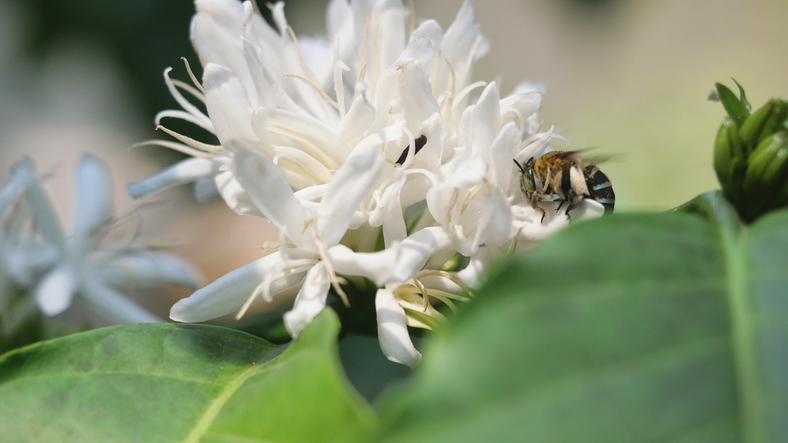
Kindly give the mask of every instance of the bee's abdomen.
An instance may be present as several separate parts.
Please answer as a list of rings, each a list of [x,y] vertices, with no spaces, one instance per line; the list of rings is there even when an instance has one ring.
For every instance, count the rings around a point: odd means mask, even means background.
[[[605,206],[605,212],[612,212],[615,204],[615,194],[611,183],[607,176],[597,167],[594,165],[589,165],[584,168],[584,172],[586,176],[586,181],[591,199],[592,198]]]

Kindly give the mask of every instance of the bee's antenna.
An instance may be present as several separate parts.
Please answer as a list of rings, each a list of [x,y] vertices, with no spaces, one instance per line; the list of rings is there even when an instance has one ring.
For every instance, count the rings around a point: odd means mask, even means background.
[[[524,168],[521,165],[516,159],[513,159],[513,161],[518,168],[521,172],[521,173],[525,174]]]

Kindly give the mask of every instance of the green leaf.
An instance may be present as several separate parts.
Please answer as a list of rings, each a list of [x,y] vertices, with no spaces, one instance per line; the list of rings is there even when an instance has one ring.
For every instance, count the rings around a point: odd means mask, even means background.
[[[785,441],[788,431],[788,286],[788,212],[775,213],[747,227],[740,223],[733,208],[717,194],[709,194],[682,208],[695,214],[621,214],[576,224],[552,237],[531,255],[514,258],[502,267],[424,351],[423,362],[409,382],[377,403],[383,422],[380,440],[387,442],[430,441],[442,442],[517,441],[550,442],[752,442]]]
[[[334,313],[326,309],[289,347],[277,346],[245,333],[212,326],[160,324],[118,326],[75,335],[35,345],[7,354],[0,359],[0,434],[3,442],[260,442],[365,441],[377,426],[377,419],[371,409],[350,386],[341,370],[336,345],[339,323]]]
[[[743,89],[739,86],[741,94],[741,99],[737,98],[735,94],[727,87],[720,83],[716,83],[715,85],[718,96],[730,118],[736,122],[737,126],[741,126],[746,119],[750,115],[749,108],[749,104],[744,94]]]

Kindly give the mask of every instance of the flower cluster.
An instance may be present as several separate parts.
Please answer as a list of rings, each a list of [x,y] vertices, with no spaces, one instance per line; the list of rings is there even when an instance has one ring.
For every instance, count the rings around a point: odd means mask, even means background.
[[[217,135],[220,145],[206,144],[159,126],[178,141],[148,141],[192,155],[169,169],[128,187],[129,193],[137,198],[176,184],[196,182],[198,197],[207,198],[217,193],[238,213],[265,217],[278,228],[281,238],[274,252],[221,278],[172,307],[171,319],[187,322],[203,321],[240,310],[239,317],[257,299],[266,299],[303,280],[293,307],[283,318],[293,338],[324,308],[330,290],[347,302],[343,287],[365,278],[374,283],[380,345],[389,360],[412,366],[421,358],[410,339],[407,326],[432,328],[444,317],[434,305],[466,301],[488,262],[524,243],[536,241],[568,222],[565,216],[549,211],[546,219],[525,200],[519,189],[519,171],[512,160],[523,162],[550,149],[553,130],[542,131],[537,114],[541,100],[540,86],[524,83],[503,99],[497,83],[471,82],[473,65],[489,48],[475,21],[472,3],[467,0],[445,32],[435,20],[417,21],[400,0],[332,0],[327,11],[327,37],[297,37],[286,21],[281,1],[272,6],[273,27],[264,20],[252,1],[197,0],[190,33],[203,67],[202,83],[189,70],[194,86],[164,77],[171,93],[183,109],[160,112],[156,119],[175,118],[191,122]],[[602,215],[603,206],[587,200],[572,215],[576,218]],[[205,103],[206,113],[186,99],[181,90]]]
[[[79,190],[78,204],[72,235],[66,235],[30,159],[24,160],[14,167],[10,178],[0,189],[0,321],[5,335],[11,335],[24,320],[39,310],[48,316],[58,315],[70,305],[74,295],[78,294],[111,320],[124,323],[155,322],[162,320],[126,299],[116,288],[131,284],[140,285],[171,283],[194,288],[197,284],[197,276],[191,267],[174,256],[137,245],[135,236],[117,245],[108,245],[106,237],[116,221],[111,218],[110,182],[103,162],[92,156],[84,155],[79,164],[77,174]]]

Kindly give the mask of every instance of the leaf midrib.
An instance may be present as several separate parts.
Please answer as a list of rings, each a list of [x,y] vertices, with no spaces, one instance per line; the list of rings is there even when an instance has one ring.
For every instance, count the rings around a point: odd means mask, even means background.
[[[235,392],[251,377],[257,374],[256,370],[262,367],[282,354],[290,346],[283,346],[269,354],[266,355],[258,361],[254,363],[247,369],[237,375],[234,379],[230,381],[218,396],[212,400],[201,417],[196,420],[196,425],[183,441],[185,443],[198,443],[200,438],[206,433],[220,412],[222,408]]]
[[[757,365],[757,354],[754,348],[755,334],[752,320],[753,316],[748,300],[747,244],[749,233],[748,228],[743,226],[737,230],[721,222],[720,227],[722,246],[725,259],[728,301],[730,313],[732,350],[734,361],[740,404],[741,436],[743,441],[752,443],[768,441],[768,434],[764,420],[766,416],[764,409],[764,397],[759,380]]]

